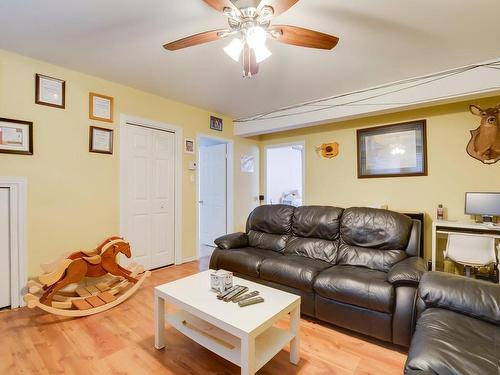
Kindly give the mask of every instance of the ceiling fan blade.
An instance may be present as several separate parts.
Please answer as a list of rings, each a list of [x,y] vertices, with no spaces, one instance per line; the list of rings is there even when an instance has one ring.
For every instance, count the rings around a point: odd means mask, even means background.
[[[272,31],[277,31],[282,34],[276,39],[282,43],[305,47],[329,50],[333,49],[337,44],[339,40],[337,37],[311,30],[295,26],[283,25],[273,25],[268,29]]]
[[[204,2],[216,10],[222,13],[225,7],[230,8],[237,10],[237,9],[234,5],[230,0],[203,0]]]
[[[251,77],[257,74],[259,70],[259,66],[256,60],[256,56],[254,50],[248,47],[248,45],[245,45],[243,52],[243,58],[244,76],[247,77]]]
[[[274,16],[277,16],[283,13],[289,9],[296,4],[299,0],[262,0],[260,3],[258,8],[259,12],[265,6],[269,6],[273,8],[274,10]]]
[[[214,30],[205,32],[190,36],[166,44],[162,47],[170,51],[173,51],[185,48],[202,44],[210,42],[223,38],[219,35],[228,31],[225,29]]]

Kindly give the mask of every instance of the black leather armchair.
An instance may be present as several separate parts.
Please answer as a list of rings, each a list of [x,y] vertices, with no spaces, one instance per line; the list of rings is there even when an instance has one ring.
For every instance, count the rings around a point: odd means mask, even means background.
[[[420,278],[427,268],[423,259],[417,257],[420,238],[420,222],[395,212],[368,208],[342,208],[323,206],[311,206],[295,207],[283,205],[259,206],[249,216],[245,233],[234,233],[215,240],[217,246],[210,260],[210,268],[230,270],[238,276],[299,295],[301,299],[301,310],[303,314],[393,343],[408,347],[414,328],[416,292]]]
[[[433,375],[464,374],[498,375],[500,371],[500,286],[496,284],[438,272],[429,272],[423,276],[419,288],[419,316],[415,333],[412,340],[404,374],[411,375],[435,374]]]

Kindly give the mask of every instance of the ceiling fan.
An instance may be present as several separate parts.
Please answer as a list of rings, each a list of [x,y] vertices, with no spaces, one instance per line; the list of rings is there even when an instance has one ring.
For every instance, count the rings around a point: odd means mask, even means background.
[[[300,0],[203,0],[208,5],[221,12],[228,18],[229,28],[209,31],[187,37],[164,45],[165,50],[173,51],[210,42],[223,38],[234,37],[230,43],[224,49],[229,56],[236,61],[242,63],[245,77],[251,77],[258,73],[260,63],[272,55],[266,44],[267,39],[273,39],[286,44],[319,49],[330,50],[336,46],[339,39],[334,36],[295,26],[283,25],[271,25],[271,20],[289,9]]]

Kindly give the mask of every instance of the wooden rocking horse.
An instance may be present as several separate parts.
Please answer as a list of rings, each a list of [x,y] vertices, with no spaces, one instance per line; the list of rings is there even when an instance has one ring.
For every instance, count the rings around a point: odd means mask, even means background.
[[[29,292],[24,298],[30,308],[38,307],[50,313],[66,316],[87,316],[110,309],[129,298],[140,286],[150,273],[134,262],[129,269],[121,267],[117,262],[116,258],[119,253],[131,258],[130,244],[119,237],[110,237],[95,249],[88,251],[79,251],[68,254],[61,259],[51,264],[42,265],[42,269],[47,272],[39,277],[40,283],[33,281],[28,282]]]

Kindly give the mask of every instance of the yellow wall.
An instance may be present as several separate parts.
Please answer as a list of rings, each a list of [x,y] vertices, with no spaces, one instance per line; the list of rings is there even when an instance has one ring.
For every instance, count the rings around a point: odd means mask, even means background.
[[[430,239],[431,219],[435,219],[437,204],[443,204],[447,209],[447,214],[449,219],[471,220],[464,215],[464,192],[469,191],[500,191],[500,162],[494,165],[485,165],[469,156],[465,150],[470,137],[470,130],[479,126],[479,118],[469,114],[468,105],[474,103],[484,107],[497,105],[500,101],[500,97],[490,98],[397,113],[349,121],[286,132],[261,136],[261,151],[267,144],[276,144],[302,140],[306,141],[306,168],[305,199],[306,204],[320,204],[344,207],[377,204],[388,204],[390,210],[424,211],[427,215],[426,257],[430,259]],[[357,179],[356,129],[414,120],[427,119],[427,135],[429,176],[422,177]],[[334,141],[340,143],[340,154],[337,158],[330,160],[320,158],[315,151],[315,146]],[[261,155],[261,191],[265,191],[265,153]]]
[[[259,187],[259,174],[241,174],[239,167],[239,158],[243,154],[259,155],[258,143],[254,140],[233,137],[231,118],[224,117],[224,133],[209,130],[210,112],[101,79],[0,50],[0,117],[31,121],[34,123],[34,156],[0,154],[0,176],[26,176],[28,180],[28,275],[33,276],[39,273],[39,264],[53,260],[60,254],[75,249],[92,248],[105,237],[119,232],[119,135],[118,122],[120,113],[144,118],[183,127],[184,137],[195,138],[198,133],[210,134],[235,139],[235,229],[243,229],[248,212],[255,206]],[[184,154],[183,179],[183,232],[182,239],[184,260],[195,256],[196,190],[196,184],[190,181],[190,174],[194,173],[187,170],[188,161],[194,159],[194,155]],[[66,80],[66,110],[34,104],[35,73],[40,73]],[[88,96],[90,91],[115,97],[115,122],[111,124],[88,119]],[[113,156],[88,153],[89,125],[113,128],[115,132],[115,147]]]

